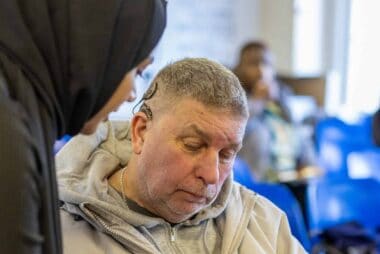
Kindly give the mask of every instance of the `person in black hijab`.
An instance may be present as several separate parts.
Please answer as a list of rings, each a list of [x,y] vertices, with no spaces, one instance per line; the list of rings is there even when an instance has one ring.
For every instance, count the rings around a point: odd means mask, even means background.
[[[147,58],[161,36],[166,24],[166,3],[162,0],[109,0],[105,1],[93,0],[16,0],[18,1],[0,1],[0,166],[0,253],[43,253],[50,254],[61,253],[61,242],[57,192],[53,153],[54,140],[66,133],[73,135],[79,132],[90,133],[95,129],[97,124],[127,96],[122,93],[130,91],[131,78],[147,64]]]

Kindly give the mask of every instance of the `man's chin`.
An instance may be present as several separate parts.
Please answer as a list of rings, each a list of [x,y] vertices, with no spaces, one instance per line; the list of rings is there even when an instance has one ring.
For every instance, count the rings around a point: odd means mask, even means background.
[[[170,217],[165,219],[171,223],[180,223],[192,218],[193,217],[197,215],[205,206],[206,205],[202,205],[195,208],[184,211],[181,211],[179,214],[178,211],[174,214],[173,213]]]
[[[187,214],[183,215],[185,214],[173,216],[169,217],[171,218],[166,218],[167,221],[171,223],[178,224],[176,223],[181,223],[189,219],[190,219],[195,216],[198,212],[194,212],[196,213]]]

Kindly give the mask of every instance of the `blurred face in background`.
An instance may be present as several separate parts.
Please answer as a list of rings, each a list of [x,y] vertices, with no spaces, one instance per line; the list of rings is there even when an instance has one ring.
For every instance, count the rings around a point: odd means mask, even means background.
[[[273,68],[272,61],[270,54],[267,49],[253,47],[245,50],[242,55],[240,61],[238,68],[239,76],[241,76],[243,82],[245,86],[249,86],[247,90],[249,91],[250,96],[259,99],[267,100],[277,98],[278,92],[278,85],[275,79],[275,73]]]
[[[135,79],[137,75],[141,75],[145,68],[153,62],[153,57],[148,57],[142,61],[134,68],[128,72],[126,74],[116,90],[108,101],[99,112],[86,122],[84,126],[81,131],[82,134],[92,134],[96,129],[99,123],[107,118],[109,113],[117,110],[120,105],[125,101],[129,102],[133,102],[136,98],[136,94]]]

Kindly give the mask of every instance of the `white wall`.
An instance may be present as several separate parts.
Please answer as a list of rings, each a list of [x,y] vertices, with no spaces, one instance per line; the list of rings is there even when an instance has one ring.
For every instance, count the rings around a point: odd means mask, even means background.
[[[260,0],[259,6],[260,8],[260,24],[259,33],[257,34],[257,38],[267,43],[272,50],[276,60],[275,65],[278,72],[283,73],[292,73],[293,59],[292,55],[293,17],[293,0]]]
[[[159,65],[161,67],[168,62],[185,57],[207,57],[218,61],[228,66],[232,66],[235,62],[236,51],[243,42],[254,38],[257,33],[258,28],[257,17],[259,10],[257,7],[257,0],[235,0],[232,4],[230,0],[170,0],[168,3],[168,20],[166,30],[158,51],[162,52]]]
[[[276,58],[276,68],[279,73],[297,76],[312,76],[319,75],[324,72],[322,58],[323,44],[322,37],[324,5],[322,0],[261,0],[259,5],[261,14],[260,21],[261,25],[257,37],[267,42],[273,51]]]

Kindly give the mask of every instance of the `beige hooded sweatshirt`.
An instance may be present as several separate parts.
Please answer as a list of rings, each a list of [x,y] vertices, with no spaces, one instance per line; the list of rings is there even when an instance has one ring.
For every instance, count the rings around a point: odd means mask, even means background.
[[[79,135],[73,138],[56,156],[56,161],[60,198],[63,202],[61,217],[63,233],[64,254],[105,254],[140,253],[189,253],[193,254],[212,253],[250,253],[265,254],[269,253],[286,254],[306,253],[300,244],[291,234],[286,216],[282,211],[265,198],[232,181],[232,175],[227,179],[215,201],[190,219],[175,225],[169,223],[162,218],[149,216],[130,209],[118,192],[109,185],[107,179],[114,171],[127,164],[131,153],[131,147],[129,135],[129,122],[107,122],[99,127],[97,132],[90,136]]]

